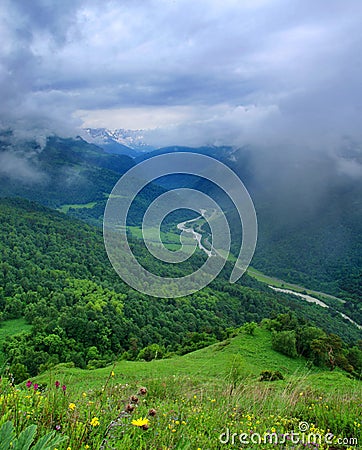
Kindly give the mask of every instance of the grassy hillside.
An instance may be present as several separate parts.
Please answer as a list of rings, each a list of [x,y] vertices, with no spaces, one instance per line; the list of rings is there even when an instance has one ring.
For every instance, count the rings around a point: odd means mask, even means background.
[[[68,435],[68,440],[56,447],[60,450],[69,448],[73,450],[84,449],[207,449],[240,448],[240,441],[226,443],[227,430],[238,435],[245,433],[244,439],[264,439],[265,434],[276,433],[279,439],[293,432],[298,433],[302,426],[310,428],[305,434],[313,433],[310,446],[284,446],[280,444],[277,448],[301,448],[337,449],[358,447],[338,444],[338,439],[356,439],[362,443],[360,409],[362,398],[362,385],[360,381],[353,380],[337,370],[332,372],[309,367],[304,358],[292,359],[271,350],[271,333],[259,327],[252,336],[243,331],[233,338],[183,356],[148,362],[122,361],[106,368],[89,371],[59,366],[17,389],[17,402],[11,397],[12,387],[5,388],[5,402],[0,403],[0,425],[8,418],[14,418],[16,406],[25,414],[17,423],[18,431],[33,423],[37,423],[39,435],[55,429],[58,435]],[[260,373],[266,370],[280,372],[285,378],[277,381],[260,381]],[[257,444],[252,441],[241,448],[256,449],[276,448],[268,443]]]

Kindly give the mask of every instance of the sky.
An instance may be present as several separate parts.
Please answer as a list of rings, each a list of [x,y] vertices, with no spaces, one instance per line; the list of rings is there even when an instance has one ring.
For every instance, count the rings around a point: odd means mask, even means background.
[[[357,0],[90,0],[3,0],[0,4],[0,128],[12,127],[19,135],[43,137],[49,134],[76,135],[81,127],[146,129],[148,138],[155,145],[256,145],[277,148],[298,148],[339,152],[341,148],[352,147],[356,155],[345,169],[362,175],[361,163],[362,73],[362,1]]]

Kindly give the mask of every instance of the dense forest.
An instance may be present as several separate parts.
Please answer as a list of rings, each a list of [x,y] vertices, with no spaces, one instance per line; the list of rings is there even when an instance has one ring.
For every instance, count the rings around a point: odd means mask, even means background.
[[[2,199],[0,203],[1,247],[2,260],[0,267],[0,308],[2,320],[24,317],[32,326],[31,332],[8,339],[3,350],[14,374],[19,381],[61,362],[68,362],[80,367],[99,367],[116,358],[137,359],[150,359],[188,352],[225,338],[236,328],[247,322],[259,322],[264,318],[274,318],[291,310],[298,320],[310,322],[311,326],[322,326],[327,333],[333,332],[351,344],[356,344],[360,336],[359,329],[332,312],[328,313],[315,305],[309,305],[291,296],[273,293],[268,287],[245,275],[239,283],[232,285],[227,280],[232,267],[228,263],[223,273],[208,287],[186,298],[172,299],[160,299],[146,296],[132,290],[120,280],[107,259],[100,229],[70,218],[63,214],[21,199]],[[131,245],[145,266],[151,266],[156,273],[164,271],[173,276],[179,268],[161,267],[135,239]],[[190,269],[203,262],[204,254],[199,252],[185,264]]]

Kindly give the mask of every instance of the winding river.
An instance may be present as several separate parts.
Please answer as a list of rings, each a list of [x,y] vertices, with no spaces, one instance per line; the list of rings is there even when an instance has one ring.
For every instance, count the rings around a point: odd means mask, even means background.
[[[268,287],[275,291],[294,295],[302,298],[308,302],[310,303],[314,303],[322,307],[326,308],[330,308],[329,305],[318,299],[309,295],[297,292],[268,285]],[[362,326],[355,322],[355,321],[345,314],[339,311],[337,311],[342,317],[350,322],[356,326],[360,329],[362,329]]]
[[[197,232],[191,227],[190,228],[186,226],[188,224],[196,221],[203,217],[204,217],[205,210],[201,210],[201,215],[193,219],[186,221],[177,224],[177,228],[182,231],[184,231],[192,234],[194,239],[197,241],[198,245],[199,248],[203,251],[210,257],[212,256],[212,251],[204,247],[201,241],[202,237],[202,234]]]
[[[182,231],[192,234],[194,239],[196,240],[200,249],[206,253],[209,258],[213,255],[212,251],[204,247],[201,241],[202,239],[202,234],[195,231],[192,226],[188,227],[187,225],[198,220],[203,217],[206,211],[201,209],[201,215],[193,219],[187,221],[181,222],[177,224],[177,228]],[[274,286],[268,285],[268,287],[275,291],[290,294],[299,297],[308,302],[316,304],[324,308],[331,308],[327,304],[317,298],[311,296],[307,294],[303,294],[298,292],[287,289],[279,288]],[[357,323],[347,315],[339,311],[337,311],[343,318],[347,320],[353,324],[361,330],[362,330],[362,326]]]

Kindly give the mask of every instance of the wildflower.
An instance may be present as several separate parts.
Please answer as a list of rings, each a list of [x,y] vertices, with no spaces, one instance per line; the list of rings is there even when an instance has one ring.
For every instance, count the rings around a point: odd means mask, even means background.
[[[86,392],[83,392],[82,395],[83,398],[86,398],[87,396]]]
[[[92,419],[90,423],[91,426],[95,427],[100,425],[99,419],[96,417],[92,418]]]
[[[36,382],[33,386],[35,392],[36,390],[37,392],[37,390],[39,386]]]
[[[137,396],[133,395],[130,397],[131,402],[136,404],[136,402],[137,404],[139,400]]]
[[[132,420],[132,425],[139,427],[145,430],[147,430],[149,427],[149,420],[146,418],[144,418],[140,417],[142,418]]]
[[[126,405],[125,410],[125,411],[130,413],[134,411],[135,407],[135,406],[129,403],[129,404]]]
[[[28,380],[26,384],[26,387],[29,388],[32,386],[32,381]]]
[[[73,411],[76,407],[77,406],[73,403],[69,403],[69,409]]]
[[[61,428],[61,426],[60,425],[56,425],[55,428],[58,432]]]
[[[148,413],[150,417],[151,416],[156,416],[157,412],[154,408],[151,408]]]
[[[67,387],[66,389],[66,385],[62,385],[62,389],[65,394]]]
[[[114,377],[115,376],[115,372],[113,370],[111,373],[111,377]]]
[[[142,387],[140,388],[138,393],[141,395],[146,395],[147,393],[147,389],[146,387]]]
[[[60,386],[60,382],[58,381],[55,382],[55,387],[58,389]]]

